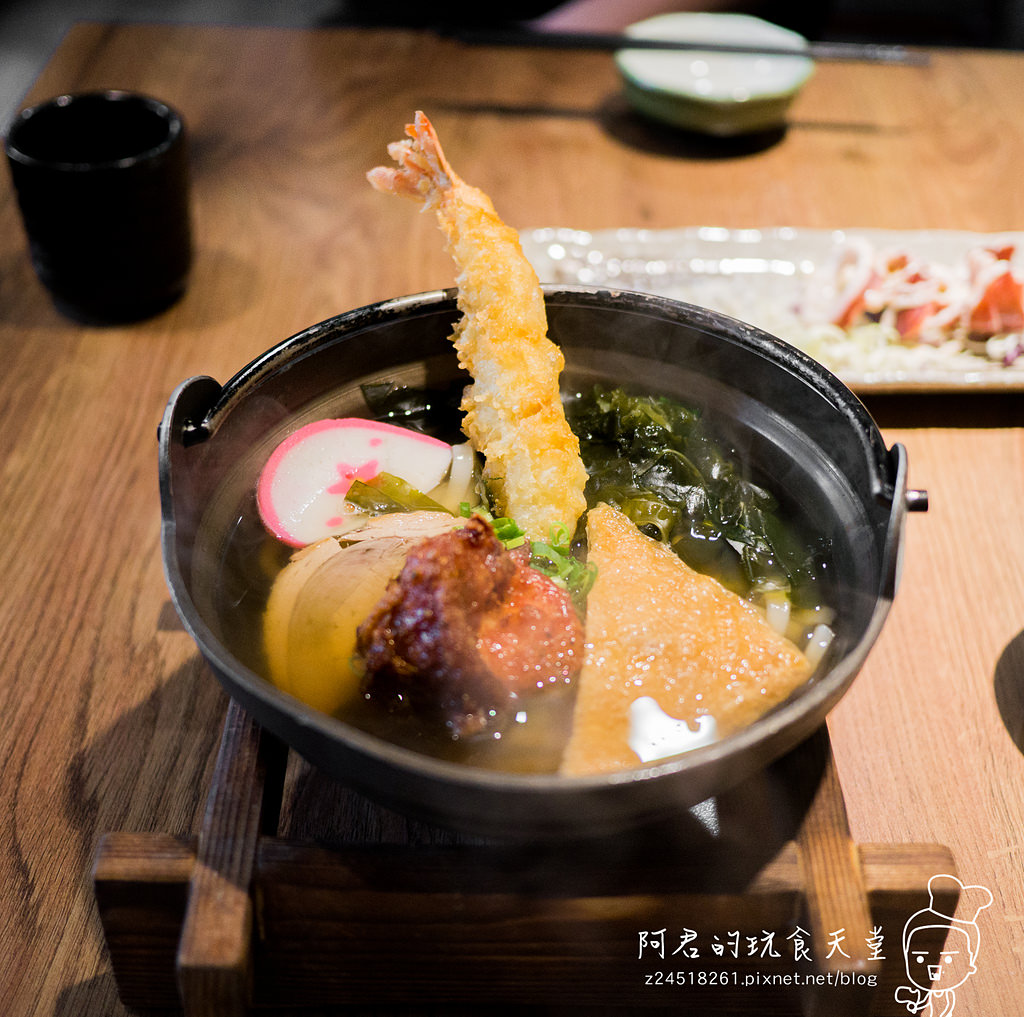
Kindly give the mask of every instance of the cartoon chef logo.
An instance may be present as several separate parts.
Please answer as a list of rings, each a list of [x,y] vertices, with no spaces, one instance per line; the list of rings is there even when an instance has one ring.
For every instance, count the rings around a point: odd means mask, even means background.
[[[910,916],[904,927],[902,941],[907,974],[910,984],[901,986],[895,992],[896,1001],[906,1006],[908,1013],[925,1017],[950,1017],[954,1012],[956,1000],[955,992],[976,970],[975,963],[980,943],[977,915],[993,903],[993,894],[984,886],[966,886],[952,875],[939,874],[928,880],[929,905]],[[945,912],[956,908],[958,899],[962,918]],[[941,904],[942,899],[953,900],[953,906]]]

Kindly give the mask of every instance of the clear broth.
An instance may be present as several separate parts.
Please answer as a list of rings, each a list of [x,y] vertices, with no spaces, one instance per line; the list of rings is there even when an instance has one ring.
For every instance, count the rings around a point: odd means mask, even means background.
[[[437,758],[485,768],[521,773],[556,773],[570,731],[574,693],[572,689],[553,687],[524,700],[516,720],[500,733],[475,740],[454,740],[442,727],[432,729],[420,721],[387,713],[380,706],[360,696],[336,714],[339,720],[388,741]],[[210,536],[221,549],[212,594],[214,611],[226,645],[240,662],[258,675],[268,675],[263,650],[263,614],[273,581],[295,551],[269,535],[260,522],[255,500],[255,484],[251,484],[227,515],[232,519],[225,540]],[[353,415],[351,387],[319,402],[312,412],[306,411],[253,451],[250,461],[240,465],[238,473],[255,478],[274,445],[298,424],[317,417]],[[448,441],[459,439],[452,393],[461,390],[461,382],[456,388],[440,392],[430,428],[423,426],[425,420],[396,401],[397,410],[385,414],[363,413],[400,424],[412,422]],[[735,587],[734,574],[715,576]],[[803,528],[796,526],[797,538],[805,536]]]

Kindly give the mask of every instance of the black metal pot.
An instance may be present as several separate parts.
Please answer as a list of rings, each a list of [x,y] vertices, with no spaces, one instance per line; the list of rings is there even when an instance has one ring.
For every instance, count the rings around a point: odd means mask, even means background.
[[[923,493],[906,491],[906,453],[898,444],[888,451],[875,424],[856,396],[814,360],[754,327],[698,307],[644,294],[581,288],[544,288],[551,336],[563,349],[571,385],[600,380],[643,387],[701,407],[716,432],[810,529],[832,541],[836,641],[827,667],[795,695],[743,732],[678,757],[608,776],[581,778],[501,773],[431,758],[392,744],[312,709],[277,689],[232,653],[216,606],[225,544],[269,452],[288,430],[316,417],[366,414],[359,384],[384,379],[412,385],[450,382],[460,374],[448,337],[457,313],[454,291],[435,291],[367,306],[319,323],[267,351],[223,386],[204,376],[184,382],[172,396],[159,431],[164,568],[176,609],[224,688],[263,725],[324,771],[379,802],[423,820],[482,835],[536,837],[601,834],[649,821],[723,792],[777,759],[813,733],[850,685],[881,629],[895,592],[906,510],[924,507]]]

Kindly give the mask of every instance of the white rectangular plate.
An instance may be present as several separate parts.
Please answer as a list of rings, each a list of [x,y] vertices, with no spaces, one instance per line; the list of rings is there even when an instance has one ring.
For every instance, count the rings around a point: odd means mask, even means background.
[[[809,305],[826,305],[834,290],[834,265],[838,251],[853,238],[865,238],[877,249],[902,248],[936,265],[958,266],[972,247],[1013,245],[1024,255],[1024,233],[981,234],[960,231],[822,230],[787,228],[741,230],[704,227],[672,230],[619,229],[589,232],[564,228],[540,228],[522,233],[523,248],[543,283],[583,285],[650,292],[716,310],[756,326],[803,349],[858,392],[949,391],[1024,391],[1024,355],[1005,364],[996,341],[987,352],[968,350],[954,340],[941,346],[903,344],[883,338],[880,328],[856,329],[849,333],[828,324],[826,315],[815,321]]]

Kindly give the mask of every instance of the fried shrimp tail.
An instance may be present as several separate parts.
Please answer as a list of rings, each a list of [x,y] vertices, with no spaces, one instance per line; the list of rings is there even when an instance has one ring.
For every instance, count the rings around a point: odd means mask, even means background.
[[[567,423],[560,396],[559,377],[565,358],[548,336],[544,300],[537,275],[521,250],[517,232],[500,219],[487,195],[459,178],[445,157],[433,127],[423,112],[416,112],[415,121],[405,129],[410,138],[388,145],[388,152],[398,166],[374,168],[366,175],[377,190],[412,198],[435,213],[457,268],[458,306],[463,315],[451,335],[461,364],[474,379],[463,396],[464,431],[485,460],[484,477],[500,513],[513,517],[531,538],[547,539],[552,525],[562,523],[572,531],[586,508],[583,490],[587,479],[577,440]]]

